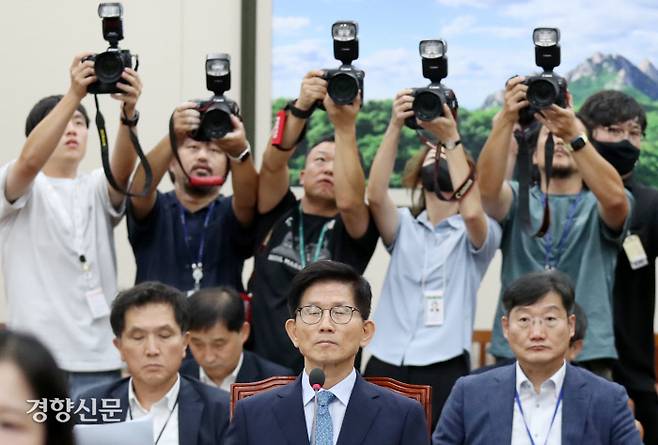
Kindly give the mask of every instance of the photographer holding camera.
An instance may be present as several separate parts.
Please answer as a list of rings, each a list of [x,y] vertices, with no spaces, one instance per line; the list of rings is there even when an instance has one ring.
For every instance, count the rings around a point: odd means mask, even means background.
[[[236,114],[219,112],[221,127],[201,123],[208,120],[210,111],[203,111],[202,102],[186,101],[176,108],[170,121],[170,133],[146,156],[153,170],[153,183],[146,197],[132,196],[128,208],[128,231],[137,266],[136,283],[147,281],[159,281],[185,291],[197,290],[202,287],[228,285],[239,291],[244,291],[241,277],[244,260],[253,254],[253,240],[250,228],[255,212],[258,181],[243,124]],[[222,82],[221,93],[230,87],[230,72],[223,71],[220,76],[215,76],[211,66],[215,61],[228,62],[228,54],[209,55],[206,63],[208,87]],[[159,192],[156,187],[167,170],[174,184],[174,190],[166,193]],[[230,171],[234,196],[226,197],[221,195],[221,185]],[[133,181],[133,187],[136,191],[143,187],[145,176],[143,167],[140,163]]]
[[[93,60],[80,61],[92,53],[75,55],[70,68],[70,88],[64,96],[49,96],[39,101],[31,110],[26,121],[26,142],[18,158],[0,168],[0,181],[3,197],[0,207],[0,228],[9,326],[36,334],[54,354],[60,366],[68,372],[73,397],[86,387],[119,377],[120,359],[111,344],[112,336],[108,320],[109,306],[117,291],[117,272],[113,231],[124,212],[124,195],[109,186],[102,169],[80,175],[78,168],[86,152],[89,120],[81,101],[87,94],[89,86],[97,80]],[[124,68],[115,87],[122,93],[111,95],[122,103],[121,123],[111,158],[111,170],[118,184],[126,187],[136,159],[129,135],[130,127],[137,123],[136,103],[143,87],[137,72],[129,68]]]
[[[501,233],[500,225],[484,213],[477,185],[474,181],[474,166],[461,142],[456,122],[447,104],[443,104],[443,115],[426,122],[414,115],[412,89],[399,91],[394,100],[390,122],[371,168],[367,191],[369,205],[383,241],[391,256],[379,303],[373,318],[379,328],[368,348],[372,355],[363,374],[369,376],[388,376],[404,382],[432,386],[432,428],[436,425],[445,402],[456,380],[470,371],[469,353],[475,313],[476,295],[482,278],[499,244]],[[413,208],[397,208],[388,191],[389,180],[394,167],[402,127],[408,118],[414,119],[417,125],[432,133],[438,140],[438,147],[425,146],[407,163],[403,180],[415,198],[420,186],[420,199],[415,199]],[[470,180],[470,189],[465,189],[462,197],[449,200],[454,192]]]
[[[614,341],[611,300],[613,272],[619,245],[627,225],[631,199],[625,192],[621,178],[615,170],[596,150],[588,140],[585,128],[571,107],[563,108],[554,103],[536,111],[532,116],[536,123],[528,122],[525,115],[522,124],[525,129],[536,128],[533,136],[526,139],[529,145],[534,144],[532,158],[540,172],[540,183],[532,186],[528,191],[530,223],[534,228],[541,222],[545,201],[550,209],[550,225],[543,237],[531,234],[523,220],[520,197],[523,192],[517,181],[504,181],[511,135],[515,124],[530,104],[527,96],[528,88],[524,77],[514,77],[506,83],[503,108],[481,152],[478,164],[479,181],[484,207],[488,214],[501,222],[503,229],[501,248],[503,255],[501,294],[517,277],[533,271],[556,268],[568,274],[576,284],[576,295],[589,320],[588,330],[583,351],[579,357],[580,363],[592,371],[610,379],[612,360],[617,357]],[[499,302],[494,328],[490,352],[499,359],[513,356],[502,333],[500,319],[503,309]],[[548,176],[545,155],[552,139],[555,149],[552,159],[552,175]],[[570,106],[570,96],[566,101]]]

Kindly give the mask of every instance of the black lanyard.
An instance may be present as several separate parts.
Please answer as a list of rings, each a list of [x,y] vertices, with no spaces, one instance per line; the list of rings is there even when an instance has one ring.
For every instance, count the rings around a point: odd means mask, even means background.
[[[188,239],[189,235],[188,228],[186,223],[185,210],[182,205],[179,206],[181,223],[183,228],[184,241],[191,261],[192,277],[194,281],[194,289],[199,290],[201,281],[203,278],[203,256],[205,248],[205,243],[206,233],[210,218],[217,201],[213,201],[209,207],[205,217],[198,251],[196,259],[192,257],[192,254]]]
[[[555,255],[553,255],[553,238],[551,232],[549,231],[544,235],[543,240],[545,255],[545,269],[550,269],[557,268],[565,249],[565,243],[572,228],[575,222],[575,215],[577,207],[582,198],[582,191],[576,197],[572,198],[567,213],[567,219],[565,223],[557,245]],[[540,192],[543,200],[548,201],[548,195]]]
[[[169,413],[169,414],[163,426],[154,443],[154,445],[157,445],[163,434],[172,416],[178,405],[179,401],[180,391],[173,406]],[[129,412],[130,420],[133,420],[132,410],[129,403],[129,408],[128,406]]]
[[[564,387],[563,385],[559,394],[551,421],[546,436],[544,444],[545,445],[548,441],[551,430],[558,412],[559,407],[563,397]],[[535,445],[532,435],[527,424],[521,403],[519,395],[517,390],[515,388],[515,400],[518,406],[525,428],[529,438],[532,445]]]

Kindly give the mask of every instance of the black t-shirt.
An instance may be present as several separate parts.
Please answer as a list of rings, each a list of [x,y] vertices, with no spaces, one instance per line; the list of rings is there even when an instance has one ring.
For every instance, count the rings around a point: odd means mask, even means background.
[[[173,286],[183,291],[188,291],[194,288],[191,263],[197,263],[202,239],[205,235],[202,257],[203,268],[203,277],[200,283],[201,288],[222,285],[232,286],[239,291],[243,291],[242,274],[244,260],[252,255],[253,247],[253,229],[243,227],[234,214],[231,197],[219,197],[209,206],[192,213],[183,208],[173,192],[163,193],[158,192],[155,204],[150,213],[143,220],[136,220],[129,203],[127,214],[129,240],[135,256],[137,268],[135,283],[154,280]],[[181,212],[183,212],[188,238],[186,244]],[[209,222],[204,230],[207,217]]]
[[[279,204],[268,213],[260,216],[256,225],[256,235],[257,243],[255,255],[254,271],[249,283],[249,289],[253,296],[252,302],[254,351],[263,357],[292,369],[296,372],[303,368],[303,358],[292,344],[284,328],[285,321],[291,317],[287,307],[287,298],[290,284],[295,274],[303,268],[300,259],[299,226],[299,202],[289,190]],[[308,265],[312,262],[323,227],[327,228],[316,260],[329,259],[349,264],[362,274],[375,250],[379,235],[372,217],[366,232],[361,238],[356,240],[350,237],[339,214],[332,218],[303,213],[304,242]]]
[[[618,256],[613,293],[613,310],[616,346],[619,356],[619,364],[615,368],[615,379],[628,388],[638,391],[655,391],[654,340],[655,278],[655,261],[658,254],[658,190],[639,183],[632,179],[625,181],[625,186],[632,194],[635,200],[629,229],[630,233],[638,235],[641,241],[648,259],[648,265],[633,271],[623,249]]]

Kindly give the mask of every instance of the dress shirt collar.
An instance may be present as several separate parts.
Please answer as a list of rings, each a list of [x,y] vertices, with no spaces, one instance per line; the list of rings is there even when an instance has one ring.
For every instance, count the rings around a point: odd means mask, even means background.
[[[341,403],[345,406],[347,406],[353,390],[356,380],[356,373],[355,369],[352,369],[351,373],[341,381],[327,390],[332,392]],[[305,370],[302,372],[302,394],[304,407],[311,402],[315,396],[315,392],[312,388],[309,382],[309,377]]]
[[[164,400],[166,403],[166,407],[171,411],[174,407],[179,394],[180,386],[180,375],[177,375],[177,379],[175,383],[172,387],[163,398],[159,401],[153,404],[154,407],[157,404],[162,404]],[[144,409],[138,400],[134,391],[133,386],[133,381],[131,377],[129,381],[128,396],[129,404],[132,409],[138,409],[145,414],[149,412],[149,410]]]
[[[244,353],[241,353],[239,360],[236,367],[234,369],[222,382],[221,385],[217,385],[205,372],[202,366],[199,365],[199,380],[203,383],[215,387],[223,389],[230,391],[230,385],[236,382],[237,376],[241,368],[243,361]]]
[[[562,388],[566,371],[566,360],[559,369],[548,379],[542,383],[541,388],[544,388],[550,381],[555,390],[555,397],[557,398]],[[527,377],[520,366],[518,360],[516,363],[516,383],[515,387],[519,394],[530,389],[534,393],[534,388],[531,381]]]

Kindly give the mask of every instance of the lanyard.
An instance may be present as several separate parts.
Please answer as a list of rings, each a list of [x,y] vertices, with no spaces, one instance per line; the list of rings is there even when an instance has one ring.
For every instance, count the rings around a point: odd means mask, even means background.
[[[179,206],[181,223],[183,228],[184,240],[191,260],[192,276],[195,283],[194,286],[195,290],[199,290],[201,281],[203,277],[203,263],[202,263],[205,246],[206,230],[208,226],[210,218],[217,201],[213,201],[210,205],[204,220],[203,228],[196,260],[192,256],[188,238],[189,234],[185,216],[185,210],[183,206]]]
[[[575,215],[578,204],[582,198],[582,193],[579,193],[576,197],[572,198],[567,213],[567,220],[565,223],[557,245],[557,251],[553,257],[553,237],[551,232],[549,231],[543,236],[545,256],[545,269],[552,269],[557,267],[564,252],[566,241],[575,221]],[[541,193],[543,200],[548,200],[548,196]]]
[[[519,409],[526,431],[532,445],[535,445],[532,435],[527,424],[521,403],[518,391],[515,388],[515,400]],[[547,444],[549,438],[550,432],[554,423],[562,398],[563,398],[564,386],[562,386],[555,408],[546,436],[544,444],[545,445]]]
[[[170,411],[168,416],[153,445],[157,445],[163,434],[173,414],[177,407],[179,402],[179,398],[180,394],[179,394],[176,399],[174,405]],[[133,420],[132,411],[132,410],[129,404],[129,412],[130,420]]]
[[[299,215],[298,222],[299,248],[300,260],[302,268],[306,267],[307,263],[304,236],[304,231],[303,214],[301,201],[298,208]],[[318,260],[327,230],[334,220],[329,220],[323,225],[315,247],[314,253],[311,259],[311,263]]]

